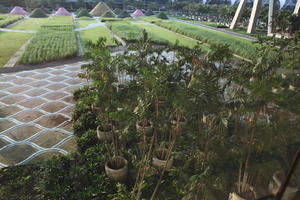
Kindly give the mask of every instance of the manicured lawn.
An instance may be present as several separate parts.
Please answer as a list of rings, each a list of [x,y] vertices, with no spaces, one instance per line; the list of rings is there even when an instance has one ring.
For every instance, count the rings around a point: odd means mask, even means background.
[[[25,19],[15,24],[14,26],[10,27],[10,29],[21,30],[39,30],[40,27],[48,22],[50,20],[47,18],[29,18]]]
[[[67,26],[66,25],[62,26],[42,26],[40,30],[34,37],[30,43],[27,47],[20,60],[20,63],[25,64],[34,64],[46,62],[74,56],[76,55],[77,51],[77,43],[74,28],[72,25]]]
[[[96,23],[98,22],[94,19],[92,18],[90,19],[80,19],[76,20],[78,21],[78,28],[83,28],[91,24]]]
[[[23,18],[22,16],[18,15],[2,14],[0,14],[0,28],[3,28]]]
[[[90,41],[95,42],[97,41],[99,37],[105,37],[107,39],[107,43],[105,43],[109,46],[111,46],[115,45],[113,36],[111,35],[109,31],[104,28],[106,27],[95,27],[95,28],[84,30],[79,32],[80,34],[81,39],[84,45],[88,40],[92,40]]]
[[[157,26],[152,24],[144,24],[140,23],[142,24],[136,24],[134,25],[146,30],[149,34],[150,38],[159,38],[159,37],[173,44],[175,44],[176,40],[178,40],[180,46],[181,45],[189,47],[194,47],[197,43],[196,41],[186,38],[180,34],[176,33],[173,32]]]
[[[228,34],[215,31],[200,27],[193,25],[180,22],[165,20],[162,21],[159,21],[155,22],[156,24],[184,35],[191,37],[209,44],[227,44],[234,53],[242,56],[248,58],[252,58],[255,54],[256,49],[255,46],[257,46],[250,41],[234,36]]]
[[[3,32],[0,31],[0,67],[3,67],[7,62],[18,50],[32,35],[33,34],[21,33]],[[4,41],[6,42],[1,42]]]
[[[53,17],[45,18],[28,18],[21,21],[15,24],[14,26],[10,27],[10,29],[21,30],[39,30],[41,26],[46,25],[46,26],[57,25],[73,25],[73,21],[72,17],[58,16],[51,16]]]

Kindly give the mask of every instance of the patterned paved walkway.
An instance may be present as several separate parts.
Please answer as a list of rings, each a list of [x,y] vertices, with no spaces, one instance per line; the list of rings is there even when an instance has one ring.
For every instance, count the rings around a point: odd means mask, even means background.
[[[0,74],[0,167],[36,162],[47,159],[54,155],[67,153],[76,150],[75,137],[72,132],[71,115],[74,104],[72,92],[75,89],[80,87],[85,83],[76,76],[80,71],[80,63],[67,65],[14,73]]]

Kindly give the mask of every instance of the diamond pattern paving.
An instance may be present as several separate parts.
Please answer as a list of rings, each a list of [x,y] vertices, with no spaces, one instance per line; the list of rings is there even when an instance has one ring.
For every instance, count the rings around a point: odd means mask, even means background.
[[[78,78],[77,74],[81,72],[80,63],[72,64],[20,72],[4,74],[0,74],[0,167],[22,164],[39,162],[50,158],[55,155],[66,154],[72,151],[76,151],[76,141],[72,131],[71,117],[74,104],[72,92],[73,90],[83,86],[84,81]]]

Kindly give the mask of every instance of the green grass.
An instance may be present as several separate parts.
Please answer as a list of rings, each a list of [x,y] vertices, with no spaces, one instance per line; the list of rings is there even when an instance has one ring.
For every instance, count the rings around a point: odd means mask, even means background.
[[[1,32],[0,30],[0,67],[3,67],[8,61],[18,50],[32,35],[33,34],[25,33],[19,33],[5,32]],[[6,42],[1,42],[4,41]]]
[[[180,22],[164,20],[155,22],[156,24],[181,34],[191,37],[209,44],[227,44],[234,53],[247,58],[252,58],[255,54],[256,49],[256,45],[251,42],[251,41],[234,36],[228,34],[215,31],[200,27],[193,25]]]
[[[87,41],[97,42],[95,41],[97,41],[99,37],[103,37],[107,39],[107,43],[105,43],[109,46],[113,46],[115,45],[113,36],[111,35],[109,31],[104,28],[106,27],[95,27],[95,28],[84,30],[79,32],[80,34],[81,39],[84,45]]]
[[[78,21],[78,28],[83,28],[91,24],[96,23],[98,22],[94,19],[92,18],[88,19],[80,19],[76,20]]]
[[[47,18],[29,18],[25,19],[15,24],[14,26],[10,27],[11,29],[18,30],[39,30],[40,27],[48,22],[49,19]]]
[[[73,25],[73,21],[72,17],[66,16],[51,16],[53,17],[45,18],[28,18],[21,21],[15,24],[14,26],[10,27],[10,29],[19,30],[36,30],[36,31],[40,29],[40,27],[45,25],[47,26],[56,25],[54,26],[61,25]]]
[[[147,24],[149,25],[143,24],[135,24],[135,26],[137,26],[147,31],[151,39],[154,38],[154,39],[159,37],[167,41],[172,44],[173,44],[177,43],[176,42],[177,39],[179,43],[179,45],[190,47],[194,47],[197,43],[196,41],[186,38],[180,34],[170,31],[152,24]]]
[[[4,14],[0,14],[0,28],[3,28],[23,18],[23,16],[17,15]]]
[[[26,47],[25,51],[21,57],[20,63],[25,64],[34,64],[46,62],[74,56],[76,55],[77,51],[77,45],[75,33],[73,25],[67,26],[42,26],[40,30],[31,41],[29,45]]]

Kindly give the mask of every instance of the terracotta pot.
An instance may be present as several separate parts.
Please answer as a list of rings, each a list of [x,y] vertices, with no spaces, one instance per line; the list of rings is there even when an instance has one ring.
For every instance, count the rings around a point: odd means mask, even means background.
[[[146,133],[146,135],[151,135],[153,128],[153,126],[151,122],[147,122],[150,123],[145,126],[143,126],[142,121],[138,121],[136,124],[136,128],[138,132],[142,133]]]
[[[105,163],[105,171],[107,176],[116,181],[121,182],[125,182],[127,178],[128,170],[128,162],[125,158],[118,156],[110,160]],[[113,163],[114,159],[115,160],[117,159],[122,163],[122,167],[120,168],[115,169],[112,163]]]
[[[276,172],[275,172],[272,178],[272,180],[269,184],[269,192],[271,192],[274,196],[278,192],[282,183],[285,179],[285,175],[284,171],[280,170]],[[290,186],[287,186],[286,190],[282,198],[282,200],[291,200],[295,197],[300,186],[300,185],[296,185],[292,186],[288,185]]]
[[[102,141],[113,141],[113,136],[112,127],[110,126],[107,127],[111,127],[109,129],[105,130],[101,129],[101,126],[98,126],[97,129],[97,138]]]
[[[155,155],[152,160],[153,167],[154,166],[161,168],[164,168],[166,165],[166,170],[168,170],[172,167],[174,158],[172,155],[167,163],[167,160],[162,160],[161,158],[157,158]],[[167,153],[168,149],[160,149],[157,151],[165,151],[163,152]]]

